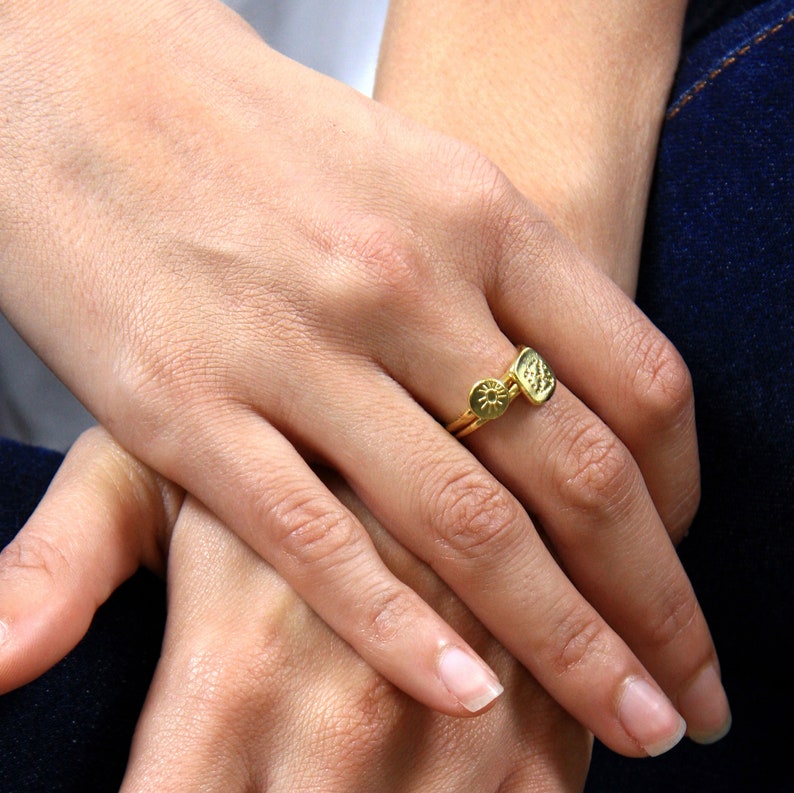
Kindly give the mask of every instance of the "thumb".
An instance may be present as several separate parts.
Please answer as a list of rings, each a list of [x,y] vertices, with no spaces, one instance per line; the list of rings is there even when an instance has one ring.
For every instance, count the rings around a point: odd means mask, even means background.
[[[101,427],[84,432],[69,452],[39,506],[15,538],[0,554],[0,694],[33,680],[63,658],[84,636],[97,609],[142,563],[158,572],[164,570],[167,541],[181,503],[182,492],[128,455]]]

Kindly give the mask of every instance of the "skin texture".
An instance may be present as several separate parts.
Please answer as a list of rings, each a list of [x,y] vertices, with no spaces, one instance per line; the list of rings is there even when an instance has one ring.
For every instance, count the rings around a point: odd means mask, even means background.
[[[537,0],[531,3],[507,0],[495,6],[468,0],[443,0],[429,5],[418,0],[392,0],[383,41],[376,90],[377,98],[436,129],[475,145],[510,176],[512,183],[539,205],[596,265],[632,296],[635,289],[646,201],[655,157],[657,139],[677,62],[686,1],[674,0],[578,0],[565,3]]]
[[[515,185],[539,204],[590,259],[631,297],[635,292],[645,211],[659,133],[678,60],[685,2],[635,2],[628,0],[505,2],[495,6],[461,0],[429,4],[416,0],[392,0],[383,41],[375,97],[438,130],[477,146],[507,173]],[[655,504],[674,542],[680,542],[691,518],[692,487],[697,488],[684,432],[676,452],[668,447],[669,458],[658,447],[634,448]],[[731,716],[716,672],[698,705],[681,708],[694,738],[709,740],[725,732]],[[679,454],[679,480],[665,490],[655,488],[655,465],[665,466]],[[698,671],[671,686],[680,707]],[[644,584],[639,578],[630,597],[642,599]],[[471,447],[487,461],[489,452],[474,439]]]
[[[425,709],[381,677],[315,615],[276,572],[195,501],[182,502],[182,493],[125,453],[102,429],[86,432],[73,447],[41,505],[12,546],[0,556],[0,587],[13,612],[12,640],[0,649],[0,687],[7,688],[48,668],[76,642],[114,582],[143,557],[156,568],[168,568],[168,620],[161,659],[135,735],[123,791],[183,791],[325,793],[381,790],[396,793],[442,793],[466,789],[478,793],[571,793],[582,789],[590,751],[591,738],[486,631],[436,575],[389,536],[338,478],[325,475],[327,484],[361,520],[389,568],[423,597],[475,647],[506,683],[505,695],[498,705],[476,719],[456,719]]]
[[[684,526],[698,498],[691,390],[684,365],[663,337],[477,150],[428,130],[274,55],[231,15],[212,4],[151,3],[109,18],[90,3],[68,3],[58,25],[43,31],[32,10],[6,3],[2,93],[15,99],[2,129],[3,309],[125,445],[160,472],[194,493],[272,564],[336,631],[389,680],[438,710],[463,716],[465,709],[437,677],[440,648],[467,645],[382,562],[358,518],[319,481],[299,454],[334,465],[393,536],[432,566],[559,701],[619,752],[642,754],[637,738],[622,726],[617,713],[628,680],[651,678],[614,626],[673,696],[714,654],[706,627],[664,528]],[[460,410],[459,397],[484,373],[501,374],[521,340],[532,340],[552,362],[563,384],[542,412],[521,404],[471,443],[491,474],[432,419],[451,420]],[[634,573],[616,588],[601,572],[618,566]],[[575,589],[545,546],[547,537],[579,589]],[[32,301],[26,296],[31,277],[43,285]],[[538,449],[540,459],[527,467],[525,449]],[[539,535],[526,510],[547,530]]]

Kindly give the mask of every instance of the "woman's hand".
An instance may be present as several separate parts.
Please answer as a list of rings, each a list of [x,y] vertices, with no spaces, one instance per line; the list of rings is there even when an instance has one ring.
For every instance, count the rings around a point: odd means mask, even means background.
[[[376,523],[347,488],[335,479],[324,480],[366,527],[386,564],[477,648],[504,680],[507,690],[501,703],[476,720],[454,719],[429,711],[394,688],[330,631],[274,571],[192,499],[179,510],[181,494],[128,456],[101,430],[91,430],[77,443],[35,515],[0,559],[0,591],[11,612],[11,640],[0,650],[0,689],[41,673],[77,642],[99,603],[142,554],[155,568],[163,566],[163,548],[170,544],[168,559],[169,613],[162,655],[135,737],[123,791],[243,791],[349,793],[356,791],[514,793],[527,790],[560,793],[581,791],[588,764],[590,738],[481,627],[448,588]]]
[[[487,633],[437,577],[381,530],[343,486],[333,488],[370,531],[387,565],[471,643],[505,683],[505,695],[498,705],[476,720],[455,719],[430,711],[400,692],[364,662],[317,618],[279,575],[190,498],[176,523],[169,560],[169,615],[162,655],[133,743],[123,792],[199,790],[232,793],[256,790],[289,793],[350,793],[370,791],[429,793],[468,790],[474,793],[517,793],[525,790],[572,793],[583,788],[589,758],[590,738]]]
[[[646,208],[660,130],[679,57],[686,0],[651,3],[640,0],[578,0],[574,4],[547,0],[485,4],[469,0],[391,0],[375,91],[378,99],[437,130],[474,145],[497,163],[524,194],[530,196],[596,265],[632,297],[636,287]],[[589,538],[585,529],[582,548],[570,548],[550,529],[557,548],[581,590],[596,604],[612,570],[613,605],[599,608],[653,672],[687,720],[691,738],[709,743],[724,734],[730,723],[730,713],[716,664],[703,666],[699,679],[685,615],[689,607],[661,622],[657,587],[644,583],[654,554],[622,568],[608,564],[602,571],[593,565],[588,543],[614,543],[612,561],[620,559],[620,546],[640,548],[649,529],[648,521],[637,520],[620,531]],[[678,434],[678,464],[673,464],[675,435],[659,447],[652,435],[629,442],[657,509],[675,543],[683,537],[697,500],[698,472],[689,427]],[[471,445],[492,470],[501,471],[488,438],[477,435]],[[500,478],[521,495],[525,486],[518,478]],[[524,499],[543,497],[542,490]]]
[[[129,2],[121,8],[72,0],[43,25],[36,4],[4,3],[0,87],[6,111],[0,131],[0,304],[21,332],[126,447],[159,472],[192,492],[282,574],[311,607],[376,669],[412,696],[448,714],[477,710],[500,690],[492,675],[460,637],[384,565],[359,519],[314,475],[305,457],[336,468],[393,536],[433,568],[558,701],[615,750],[635,755],[667,748],[680,732],[681,721],[646,670],[606,620],[664,674],[663,684],[674,697],[716,659],[706,625],[664,529],[689,518],[698,497],[690,380],[676,352],[620,291],[583,259],[483,156],[274,54],[232,14],[214,2]],[[522,402],[472,440],[492,474],[440,426],[462,412],[472,382],[505,371],[521,342],[538,347],[561,379],[552,402],[537,410]],[[572,579],[556,563],[526,510],[542,525]],[[465,686],[450,661],[455,648],[469,659]]]

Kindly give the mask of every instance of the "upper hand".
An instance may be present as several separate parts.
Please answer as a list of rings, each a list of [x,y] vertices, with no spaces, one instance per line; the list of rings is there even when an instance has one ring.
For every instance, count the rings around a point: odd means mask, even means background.
[[[492,685],[484,671],[475,697],[442,678],[444,652],[467,643],[386,567],[356,516],[315,475],[303,458],[317,458],[337,468],[394,537],[431,565],[494,634],[568,710],[616,750],[637,755],[667,742],[679,723],[651,676],[675,699],[715,657],[705,622],[664,528],[686,524],[697,499],[696,461],[691,390],[686,370],[667,340],[476,151],[424,128],[278,56],[215,3],[126,4],[122,11],[74,1],[52,29],[37,25],[31,6],[6,18],[1,90],[18,104],[0,131],[5,157],[0,167],[3,222],[2,307],[49,363],[126,446],[162,474],[185,486],[276,568],[304,599],[375,668],[411,695],[447,713],[464,714]],[[521,403],[470,441],[485,466],[440,426],[461,412],[473,381],[504,372],[522,341],[540,349],[562,381],[552,402],[537,410]],[[627,694],[639,680],[654,704],[629,714]],[[535,524],[542,525],[567,573],[549,552]]]

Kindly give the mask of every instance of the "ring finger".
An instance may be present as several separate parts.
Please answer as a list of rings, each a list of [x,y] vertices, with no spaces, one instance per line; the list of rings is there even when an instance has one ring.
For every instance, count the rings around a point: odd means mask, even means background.
[[[461,445],[424,411],[409,404],[402,389],[384,377],[379,384],[368,387],[366,399],[325,414],[322,421],[323,450],[397,539],[429,563],[494,634],[533,673],[550,694],[608,745],[625,754],[660,753],[681,738],[683,721],[630,649],[574,587],[555,561],[520,503]],[[355,458],[332,452],[342,448],[350,427],[356,427],[358,454]],[[356,382],[366,382],[365,365]],[[369,426],[377,428],[372,437],[367,436]]]

